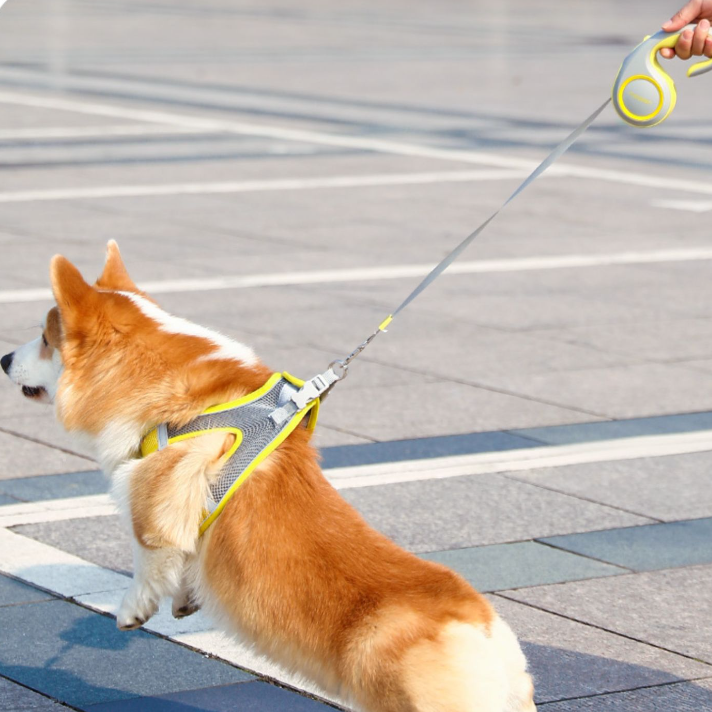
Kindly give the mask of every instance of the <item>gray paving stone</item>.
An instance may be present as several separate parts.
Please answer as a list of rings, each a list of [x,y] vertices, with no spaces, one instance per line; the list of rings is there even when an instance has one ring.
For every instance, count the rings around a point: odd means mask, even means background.
[[[712,643],[706,623],[711,613],[709,592],[712,585],[712,566],[697,566],[687,568],[643,573],[525,589],[506,593],[508,597],[618,633],[712,664]]]
[[[464,434],[508,427],[526,426],[527,423],[552,424],[590,420],[590,415],[536,401],[461,383],[430,383],[417,386],[394,386],[386,391],[370,388],[341,392],[335,390],[320,415],[321,421],[329,426],[346,429],[377,441],[383,441]]]
[[[580,289],[578,295],[571,285],[551,284],[551,277],[541,277],[541,273],[508,273],[465,275],[451,275],[439,284],[430,288],[429,294],[412,306],[420,315],[436,316],[446,300],[448,316],[462,322],[509,331],[530,332],[545,330],[548,337],[571,345],[590,346],[585,339],[577,340],[578,329],[600,324],[602,329],[612,322],[612,328],[624,329],[626,324],[647,323],[650,317],[649,305],[632,306],[619,302],[605,300],[599,292]],[[394,304],[400,302],[394,288],[372,291],[360,284],[349,285],[351,293],[366,298],[383,303],[389,297]],[[599,348],[601,352],[617,353],[624,357],[621,361],[631,362],[649,360],[649,355],[622,350]],[[345,284],[333,288],[329,285],[325,289],[341,295],[346,292]],[[620,268],[622,278],[630,282],[630,267],[628,275],[622,272],[627,268]],[[575,254],[581,252],[581,245],[570,247]],[[670,313],[667,318],[671,320],[677,315]],[[522,303],[522,297],[526,297],[526,309]],[[567,247],[559,246],[558,254]],[[516,250],[512,249],[512,257],[516,256]]]
[[[313,435],[312,443],[319,449],[325,449],[363,444],[370,444],[372,440],[357,434],[330,427],[319,421],[319,424]]]
[[[549,373],[524,374],[513,370],[506,374],[482,373],[480,379],[483,385],[504,389],[527,397],[555,402],[562,407],[579,408],[606,418],[628,418],[696,411],[709,411],[712,407],[712,375],[671,365],[644,364],[627,366],[562,371]]]
[[[626,572],[626,570],[550,548],[534,542],[519,543],[450,550],[420,554],[422,558],[441,563],[453,569],[465,577],[478,591],[487,592],[510,589],[613,575]]]
[[[598,325],[594,323],[582,321],[581,325],[559,333],[556,337],[569,343],[584,344],[604,351],[636,355],[646,360],[665,361],[687,361],[691,359],[703,359],[712,357],[712,323],[705,319],[688,319],[671,317],[667,319],[654,322],[631,318],[625,323],[619,323]]]
[[[469,383],[486,385],[496,378],[500,380],[511,374],[526,375],[577,372],[583,369],[612,368],[630,362],[624,358],[580,346],[564,344],[526,334],[502,331],[450,319],[442,314],[438,316],[405,310],[394,323],[386,338],[382,338],[371,347],[370,359],[385,363],[400,364],[404,367]],[[447,314],[447,301],[442,307]],[[437,344],[437,351],[433,352],[433,344]]]
[[[0,606],[15,605],[53,599],[50,594],[25,584],[3,575],[0,575]]]
[[[141,631],[123,633],[117,630],[113,619],[90,612],[75,605],[61,601],[0,608],[0,625],[4,631],[3,645],[0,651],[0,674],[70,705],[80,706],[129,698],[245,681],[253,678],[237,669]]]
[[[712,516],[712,454],[704,452],[690,454],[578,465],[556,468],[547,468],[511,473],[510,477],[587,499],[618,507],[649,517],[667,521],[699,518]]]
[[[24,687],[4,678],[0,678],[0,711],[5,712],[55,712],[60,712],[70,709],[63,705],[59,704],[52,700]]]
[[[698,712],[712,707],[712,680],[698,680],[694,682],[681,682],[626,692],[602,695],[575,700],[550,703],[542,706],[544,712],[626,712],[654,710],[656,712]]]
[[[17,478],[19,476],[34,476],[86,469],[95,469],[95,465],[89,461],[54,448],[19,437],[0,432],[0,480]]]
[[[87,459],[93,462],[93,454],[89,446],[78,438],[66,432],[56,420],[54,410],[31,402],[16,402],[15,393],[8,400],[7,406],[10,413],[0,417],[0,429],[8,434],[22,436],[27,438]]]
[[[540,540],[553,546],[638,571],[660,569],[712,563],[712,518],[701,519],[616,529],[546,538]]]
[[[81,708],[87,712],[186,712],[190,710],[205,712],[232,712],[238,709],[242,712],[282,712],[287,709],[291,712],[308,712],[321,710],[325,711],[333,708],[315,700],[285,689],[262,682],[248,682],[235,685],[207,688],[158,696],[135,698],[131,700],[93,705]]]
[[[371,524],[405,547],[417,552],[435,551],[525,540],[559,533],[643,524],[650,520],[527,485],[495,475],[476,475],[455,478],[340,490],[341,494],[364,515]]]
[[[0,481],[0,491],[10,496],[15,501],[38,501],[108,493],[109,485],[107,478],[100,471],[88,470],[80,472],[56,474],[39,477],[21,478]]]
[[[522,642],[535,683],[535,700],[539,703],[627,690],[637,687],[682,681],[692,678],[709,676],[712,670],[709,665],[601,630],[508,600],[498,594],[490,597],[499,613],[511,626]]]
[[[85,560],[106,568],[129,574],[133,571],[132,546],[130,535],[122,525],[118,516],[104,516],[17,526],[13,528],[15,532],[75,555]]]

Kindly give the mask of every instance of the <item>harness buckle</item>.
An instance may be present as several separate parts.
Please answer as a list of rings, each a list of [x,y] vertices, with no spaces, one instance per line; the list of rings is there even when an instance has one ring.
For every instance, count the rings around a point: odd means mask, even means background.
[[[282,406],[271,413],[270,418],[276,426],[280,425],[323,395],[338,381],[345,377],[346,371],[346,366],[340,362],[334,362],[324,373],[320,374],[305,382],[301,388],[290,396],[289,400]],[[336,364],[340,364],[342,373],[338,375],[332,367]]]

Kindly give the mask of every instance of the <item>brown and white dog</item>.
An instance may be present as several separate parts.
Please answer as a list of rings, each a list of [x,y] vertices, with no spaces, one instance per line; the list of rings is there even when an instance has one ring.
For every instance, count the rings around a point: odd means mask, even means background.
[[[55,402],[57,417],[67,430],[89,437],[135,537],[135,575],[116,617],[121,630],[138,627],[155,613],[162,597],[172,597],[174,616],[188,615],[202,605],[224,626],[284,666],[308,676],[327,691],[369,712],[534,712],[533,687],[521,649],[513,633],[484,598],[452,570],[409,554],[372,528],[333,489],[322,474],[306,427],[298,427],[244,484],[202,538],[197,533],[210,486],[235,435],[218,432],[175,443],[142,459],[137,456],[141,438],[162,421],[181,428],[209,406],[233,400],[259,389],[272,374],[247,347],[163,311],[133,283],[112,240],[101,277],[91,286],[63,256],[51,261],[51,284],[57,304],[47,315],[42,336],[2,358],[2,367],[27,397]]]

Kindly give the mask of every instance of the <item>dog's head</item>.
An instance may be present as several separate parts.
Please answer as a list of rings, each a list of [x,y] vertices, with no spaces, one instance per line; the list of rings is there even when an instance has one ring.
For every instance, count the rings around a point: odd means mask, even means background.
[[[57,304],[45,315],[42,335],[1,358],[1,366],[10,379],[20,386],[25,397],[42,402],[63,402],[63,392],[76,389],[77,407],[89,414],[96,411],[98,403],[105,400],[102,395],[112,390],[112,379],[120,378],[130,356],[120,343],[122,337],[143,315],[127,294],[150,302],[138,289],[127,273],[116,243],[109,241],[103,273],[93,285],[87,284],[74,265],[61,256],[54,256],[50,269],[51,285]]]
[[[221,400],[235,397],[235,383],[259,381],[264,370],[250,349],[217,333],[167,314],[137,287],[129,276],[115,242],[109,241],[103,274],[93,285],[86,282],[76,267],[62,256],[54,256],[50,269],[51,284],[56,303],[46,316],[42,335],[0,359],[3,369],[28,398],[56,403],[57,417],[67,429],[96,437],[110,427],[113,432],[135,432],[162,421],[187,422],[194,413]]]
[[[25,397],[42,402],[52,402],[55,398],[58,383],[62,370],[61,346],[62,334],[59,313],[57,307],[53,307],[46,315],[41,336],[18,348],[14,352],[7,354],[0,359],[0,364],[7,375],[20,387]]]
[[[25,397],[40,402],[54,402],[64,368],[63,347],[65,340],[65,321],[69,321],[76,326],[75,310],[93,290],[124,290],[128,292],[138,292],[137,288],[129,277],[124,266],[116,243],[112,240],[107,247],[107,256],[104,270],[93,289],[86,284],[77,270],[70,263],[60,256],[54,258],[51,269],[52,285],[59,306],[52,307],[43,319],[42,335],[0,358],[0,365],[12,381],[19,385]],[[96,312],[86,312],[84,321],[88,325],[94,321]]]

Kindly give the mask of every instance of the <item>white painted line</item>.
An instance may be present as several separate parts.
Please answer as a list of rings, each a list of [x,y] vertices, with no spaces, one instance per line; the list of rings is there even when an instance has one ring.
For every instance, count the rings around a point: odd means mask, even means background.
[[[249,644],[243,643],[216,630],[206,632],[182,634],[176,635],[172,639],[248,670],[272,679],[336,704],[345,709],[350,709],[346,702],[337,698],[328,695],[309,680],[286,670],[264,656],[257,654]]]
[[[596,462],[618,461],[712,451],[712,430],[694,432],[612,439],[565,445],[540,446],[511,450],[338,468],[325,470],[325,476],[336,489],[358,488],[413,481],[444,479],[466,475],[489,474],[530,470],[547,467],[557,467]],[[106,494],[47,501],[45,510],[37,505],[0,505],[0,526],[16,526],[21,524],[65,520],[91,516],[105,516],[117,513]]]
[[[0,93],[0,103],[5,103],[98,116],[111,117],[156,124],[186,127],[208,131],[221,132],[314,144],[344,147],[397,155],[432,158],[490,166],[530,170],[538,164],[534,161],[468,151],[457,151],[343,134],[335,134],[219,119],[214,119],[173,112],[137,109],[115,105],[39,96],[4,91]]]
[[[11,504],[0,506],[0,527],[6,528],[20,525],[77,519],[99,516],[107,516],[116,514],[117,510],[115,504],[108,495],[92,495],[16,504]]]
[[[328,133],[207,118],[182,113],[136,109],[101,103],[45,97],[6,91],[0,93],[0,102],[99,116],[106,116],[136,121],[218,132],[224,132],[320,145],[337,146],[381,153],[530,171],[538,165],[537,161],[481,152],[446,149],[358,136]],[[566,163],[561,163],[549,169],[548,174],[592,179],[607,182],[701,194],[712,195],[712,185],[697,181],[671,178],[667,176],[601,169]]]
[[[169,280],[141,283],[140,287],[149,293],[158,294],[197,292],[266,287],[393,280],[426,276],[432,269],[432,264],[394,265],[360,268],[229,276]],[[712,247],[695,248],[582,255],[564,255],[457,262],[449,267],[445,275],[518,272],[544,270],[584,268],[607,266],[712,260]],[[0,291],[0,304],[47,301],[53,298],[50,289],[38,288]]]
[[[712,430],[700,432],[617,439],[568,445],[546,446],[507,451],[373,465],[334,469],[327,471],[327,477],[336,489],[356,488],[416,481],[443,479],[467,475],[502,473],[597,462],[619,461],[649,457],[656,457],[712,451]]]
[[[10,129],[0,130],[0,140],[16,140],[20,141],[63,138],[99,138],[103,137],[140,136],[185,134],[204,133],[200,129],[181,127],[139,124],[123,124],[119,125],[64,127],[39,127],[24,129]]]
[[[77,597],[85,594],[126,588],[126,577],[95,565],[55,548],[4,529],[0,528],[0,571],[19,578],[39,587],[67,597]]]
[[[651,205],[658,208],[669,209],[698,213],[709,212],[712,208],[712,201],[694,201],[672,200],[657,200],[655,201],[651,201]]]
[[[526,175],[521,170],[491,170],[438,172],[335,176],[327,177],[222,182],[212,183],[207,182],[172,184],[126,185],[4,192],[0,193],[0,203],[14,203],[77,200],[108,198],[151,197],[177,195],[194,195],[303,190],[400,185],[485,181],[514,179]]]
[[[112,506],[112,500],[108,494],[101,494],[97,495],[88,495],[69,498],[62,498],[2,505],[0,507],[0,517],[32,515],[39,512],[52,512],[61,511],[69,508],[74,509],[84,509],[88,510]],[[0,523],[0,527],[5,525]]]

